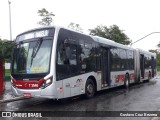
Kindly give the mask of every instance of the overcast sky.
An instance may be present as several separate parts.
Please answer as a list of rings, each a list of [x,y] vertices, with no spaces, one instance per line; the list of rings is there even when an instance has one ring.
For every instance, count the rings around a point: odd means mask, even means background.
[[[11,0],[12,26],[12,35],[14,39],[18,34],[32,28],[39,27],[37,23],[40,19],[38,16],[37,11],[40,9],[45,8],[49,11],[55,13],[54,21],[54,25],[58,25],[66,27],[68,26],[70,22],[79,24],[85,33],[88,33],[88,29],[94,28],[98,25],[105,25],[109,27],[114,24],[119,25],[120,29],[124,31],[133,42],[145,36],[150,33],[155,32],[160,32],[160,0]],[[0,37],[3,39],[9,39],[9,17],[8,0],[0,0]],[[133,47],[140,48],[146,50],[153,49],[157,49],[156,45],[160,42],[160,33],[158,34],[153,34],[133,45]]]

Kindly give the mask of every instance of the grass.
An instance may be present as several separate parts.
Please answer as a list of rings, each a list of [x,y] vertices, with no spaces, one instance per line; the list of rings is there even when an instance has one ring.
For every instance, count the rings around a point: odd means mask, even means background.
[[[10,69],[5,69],[5,76],[10,76]]]
[[[10,81],[10,69],[5,69],[5,79],[6,81]]]
[[[160,66],[157,66],[157,71],[160,72]]]

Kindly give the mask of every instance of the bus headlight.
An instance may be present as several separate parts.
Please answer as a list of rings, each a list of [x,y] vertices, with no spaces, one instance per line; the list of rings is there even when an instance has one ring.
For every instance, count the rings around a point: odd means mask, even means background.
[[[51,79],[47,79],[46,82],[46,84],[48,84],[52,82],[52,80]]]
[[[41,85],[42,90],[43,89],[49,86],[52,82],[52,77],[46,80],[44,80],[44,81]]]
[[[13,85],[13,80],[11,78],[11,82]]]
[[[15,82],[14,84],[12,77],[11,80],[11,85],[14,87],[16,87]]]

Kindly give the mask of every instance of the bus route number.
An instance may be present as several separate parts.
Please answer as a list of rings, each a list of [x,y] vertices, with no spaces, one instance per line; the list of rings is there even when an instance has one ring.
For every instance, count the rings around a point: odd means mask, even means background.
[[[38,84],[29,84],[29,87],[32,88],[38,88]]]

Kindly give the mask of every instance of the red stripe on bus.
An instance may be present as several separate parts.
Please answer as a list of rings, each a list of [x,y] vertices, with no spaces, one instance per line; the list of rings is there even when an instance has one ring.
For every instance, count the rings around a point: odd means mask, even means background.
[[[124,81],[125,79],[125,74],[121,74],[119,75],[115,75],[116,83],[121,82],[119,81]],[[134,80],[134,73],[131,73],[130,76],[130,80]]]
[[[130,80],[134,80],[134,73],[131,73],[130,76]]]
[[[125,79],[125,75],[123,74],[119,75],[115,75],[116,83],[121,82],[119,81],[124,81]]]
[[[12,79],[13,83],[14,86],[21,89],[36,89],[40,88],[41,85],[44,81],[43,77],[42,79],[38,80],[39,81],[31,80],[26,80],[28,81],[22,80],[18,80]]]

